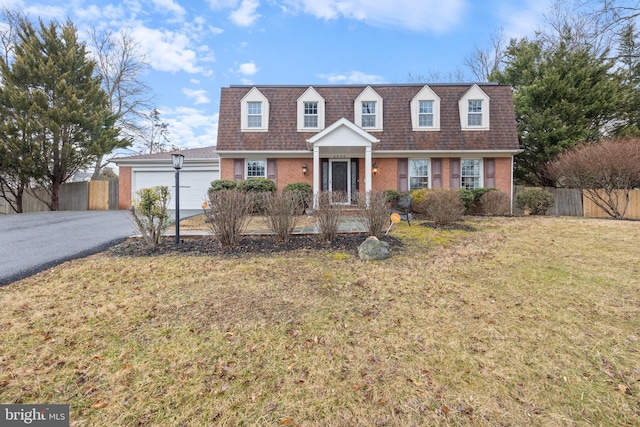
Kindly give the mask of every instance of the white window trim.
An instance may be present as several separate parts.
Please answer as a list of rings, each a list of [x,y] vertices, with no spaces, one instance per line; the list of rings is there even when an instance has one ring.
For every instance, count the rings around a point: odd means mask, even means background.
[[[414,160],[426,160],[427,162],[427,188],[432,188],[432,168],[431,159],[429,158],[409,158],[408,171],[408,187],[411,192],[411,178],[414,177],[411,173],[411,161]]]
[[[317,132],[323,130],[325,127],[325,99],[311,86],[297,99],[297,132]],[[304,106],[305,102],[318,102],[318,127],[304,127]]]
[[[465,160],[477,160],[479,163],[479,186],[476,188],[483,188],[484,186],[484,159],[482,158],[477,158],[473,157],[475,158],[461,158],[460,165],[460,188],[464,188],[462,184],[463,176],[462,172],[463,170],[463,165],[462,165]]]
[[[264,132],[268,131],[269,115],[269,101],[255,86],[241,99],[241,132]],[[248,102],[261,102],[261,110],[262,118],[260,127],[249,127],[248,122]]]
[[[459,107],[460,123],[462,131],[486,130],[490,130],[490,99],[486,93],[475,83],[463,96],[459,101]],[[469,100],[482,100],[482,118],[480,126],[469,126],[468,122],[469,108]]]
[[[412,126],[413,131],[440,131],[440,97],[426,84],[412,99],[410,105],[411,110]],[[420,101],[433,101],[433,126],[419,126],[419,109]]]
[[[361,128],[368,132],[373,131],[383,131],[383,98],[373,89],[369,86],[366,87],[354,101],[354,123]],[[375,121],[375,127],[362,127],[362,102],[376,102]]]
[[[267,160],[263,158],[250,158],[245,160],[244,165],[244,179],[257,178],[267,178]],[[259,177],[255,176],[250,177],[248,176],[248,172],[249,162],[256,162],[259,161],[264,163],[264,176]]]

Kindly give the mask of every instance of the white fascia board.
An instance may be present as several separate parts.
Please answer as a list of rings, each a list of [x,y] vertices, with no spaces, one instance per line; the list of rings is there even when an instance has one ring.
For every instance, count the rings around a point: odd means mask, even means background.
[[[217,151],[221,158],[234,158],[251,156],[265,158],[305,158],[312,154],[311,150],[268,151],[266,150],[230,150],[228,151]]]

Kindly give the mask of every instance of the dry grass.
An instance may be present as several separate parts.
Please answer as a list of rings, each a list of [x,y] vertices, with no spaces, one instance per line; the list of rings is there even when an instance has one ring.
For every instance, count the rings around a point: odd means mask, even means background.
[[[44,273],[0,289],[0,403],[70,403],[72,426],[284,425],[355,426],[462,425],[511,426],[638,425],[640,421],[640,269],[637,252],[640,230],[637,223],[601,220],[528,218],[468,218],[475,232],[433,230],[419,225],[398,224],[391,232],[403,238],[407,246],[386,262],[362,263],[349,254],[305,251],[266,257],[226,258],[195,256],[171,256],[125,259],[102,254],[63,264]]]
[[[197,215],[199,216],[190,217],[181,221],[180,226],[181,230],[198,230],[209,231],[209,226],[204,221],[204,215]],[[247,226],[247,231],[264,230],[269,230],[268,226],[264,217],[260,216],[252,216]],[[314,225],[316,220],[313,216],[307,215],[301,215],[296,217],[296,227],[301,227]]]

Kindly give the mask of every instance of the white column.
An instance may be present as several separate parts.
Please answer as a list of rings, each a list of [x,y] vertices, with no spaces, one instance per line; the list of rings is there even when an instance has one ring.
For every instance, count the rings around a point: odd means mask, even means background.
[[[366,202],[367,208],[369,205],[369,200],[370,194],[369,194],[372,190],[372,150],[370,146],[365,147],[365,186]]]
[[[314,197],[313,204],[313,208],[317,210],[318,204],[318,197],[321,190],[320,177],[321,179],[321,167],[320,160],[319,147],[314,145],[313,152],[313,193]]]

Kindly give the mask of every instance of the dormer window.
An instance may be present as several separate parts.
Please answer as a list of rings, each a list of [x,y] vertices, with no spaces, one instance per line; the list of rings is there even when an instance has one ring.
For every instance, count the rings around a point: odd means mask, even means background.
[[[482,100],[468,100],[468,127],[475,127],[482,126]]]
[[[361,119],[362,121],[362,128],[376,128],[376,101],[365,101],[361,103],[362,107],[361,111],[362,113]]]
[[[370,87],[366,87],[354,101],[354,123],[358,126],[368,131],[383,131],[383,99],[375,90]]]
[[[254,87],[241,99],[241,131],[246,132],[264,132],[268,131],[269,115],[269,101],[258,89]]]
[[[247,124],[249,128],[262,128],[262,102],[248,102],[247,105],[248,114],[247,117]]]
[[[304,102],[304,128],[318,128],[318,102],[312,101],[314,102]]]
[[[317,132],[323,130],[325,127],[325,100],[313,87],[309,87],[297,100],[297,128],[298,132]]]
[[[428,86],[424,86],[412,99],[410,104],[411,108],[412,129],[415,131],[440,131],[440,97]]]
[[[460,126],[462,130],[489,130],[490,126],[490,99],[482,89],[477,85],[473,85],[463,96],[459,101]]]

